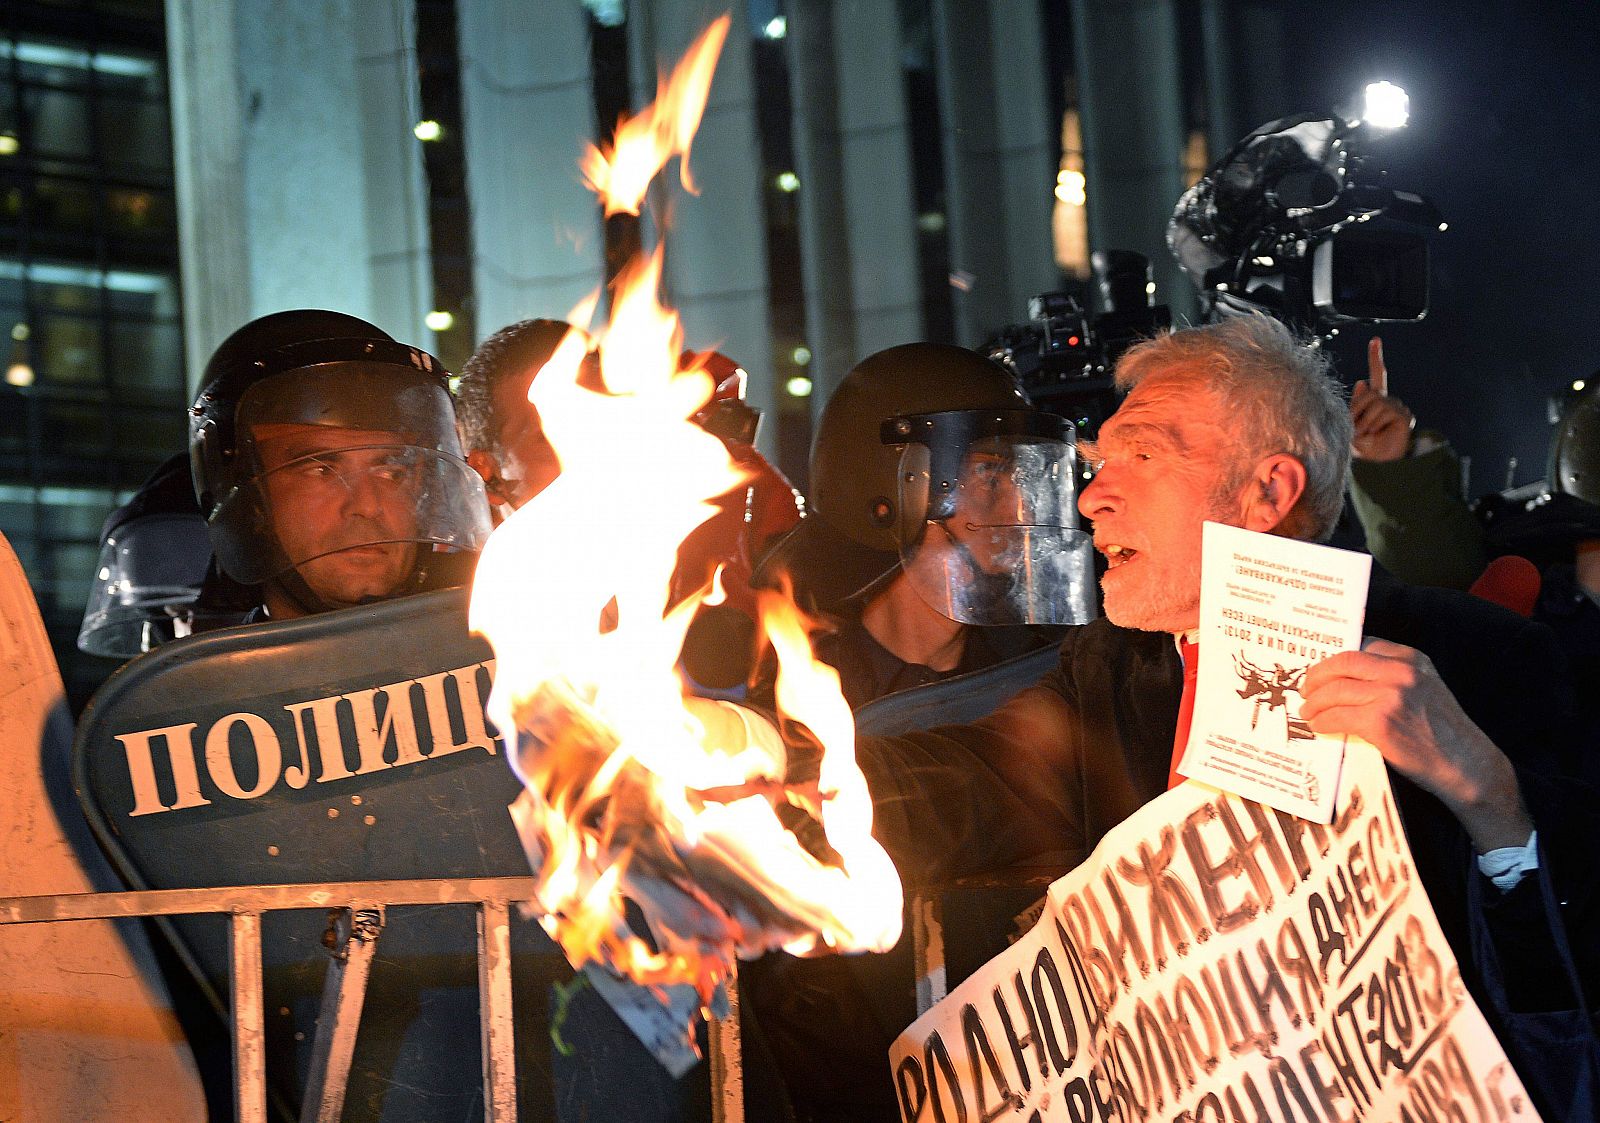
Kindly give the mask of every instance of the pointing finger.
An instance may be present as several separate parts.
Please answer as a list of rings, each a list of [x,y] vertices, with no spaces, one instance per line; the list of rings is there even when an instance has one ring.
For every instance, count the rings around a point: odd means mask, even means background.
[[[1368,342],[1368,362],[1369,380],[1374,391],[1380,396],[1388,396],[1388,376],[1383,355],[1383,346],[1381,337],[1375,336]]]

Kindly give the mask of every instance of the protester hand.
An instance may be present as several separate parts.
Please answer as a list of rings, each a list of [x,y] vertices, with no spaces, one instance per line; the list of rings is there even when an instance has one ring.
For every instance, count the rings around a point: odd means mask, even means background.
[[[1374,337],[1368,344],[1368,378],[1355,384],[1352,391],[1350,410],[1355,432],[1352,444],[1354,455],[1359,459],[1377,462],[1391,462],[1403,458],[1409,450],[1411,433],[1415,425],[1415,417],[1401,400],[1388,395],[1387,372],[1383,357],[1381,337]]]
[[[1465,827],[1479,852],[1525,844],[1534,825],[1523,806],[1514,770],[1503,752],[1468,718],[1425,654],[1410,648],[1368,636],[1361,651],[1337,654],[1309,668],[1303,681],[1301,716],[1317,733],[1355,735],[1378,747],[1388,765],[1440,799]]]

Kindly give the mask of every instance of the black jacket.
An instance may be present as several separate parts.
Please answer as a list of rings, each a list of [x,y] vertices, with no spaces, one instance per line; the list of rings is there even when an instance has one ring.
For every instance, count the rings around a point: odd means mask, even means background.
[[[979,722],[886,738],[861,738],[857,753],[876,804],[876,831],[909,883],[923,885],[1027,862],[1071,868],[1086,858],[1106,832],[1165,790],[1181,689],[1181,665],[1170,635],[1123,630],[1102,619],[1070,632],[1054,672]],[[1448,590],[1403,586],[1375,567],[1367,607],[1365,633],[1417,648],[1428,655],[1467,713],[1517,765],[1525,802],[1536,823],[1559,909],[1590,996],[1596,992],[1600,937],[1596,890],[1600,861],[1594,793],[1562,772],[1572,695],[1552,632],[1480,599]],[[1392,771],[1391,779],[1418,870],[1470,988],[1494,1025],[1496,1004],[1531,1010],[1553,1000],[1538,981],[1552,954],[1540,896],[1532,885],[1502,901],[1491,886],[1480,916],[1468,906],[1469,878],[1479,878],[1467,834],[1441,802]],[[1508,967],[1504,984],[1487,988],[1473,965],[1472,930],[1486,923]],[[1503,1040],[1514,1049],[1505,1025],[1496,1024]]]

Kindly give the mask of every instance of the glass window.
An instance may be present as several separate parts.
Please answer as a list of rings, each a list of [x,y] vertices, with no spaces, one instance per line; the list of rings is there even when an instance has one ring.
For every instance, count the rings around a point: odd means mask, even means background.
[[[34,184],[34,220],[39,226],[78,234],[93,230],[95,219],[95,194],[92,185],[81,181],[40,176]]]
[[[104,192],[107,233],[170,243],[177,236],[173,193],[135,188],[111,187]]]
[[[96,320],[84,317],[45,313],[37,318],[33,334],[36,373],[40,382],[80,384],[97,384],[101,382],[105,362],[102,350],[100,325]]]
[[[19,522],[14,523],[0,515],[0,531],[4,532],[24,571],[31,578],[39,569],[37,541],[27,530],[32,520],[30,507]]]
[[[163,0],[93,0],[93,6],[101,12],[159,24],[164,17]]]
[[[157,390],[183,385],[183,352],[181,334],[177,324],[121,321],[112,325],[113,370],[116,384],[120,387],[142,387]]]
[[[0,183],[0,222],[14,223],[21,219],[24,208],[25,193],[23,187],[17,182]]]
[[[98,457],[106,449],[106,420],[104,408],[100,403],[57,399],[43,402],[43,443],[48,455],[71,461],[83,456]],[[76,481],[82,479],[85,473],[79,469],[67,473]],[[83,466],[92,470],[95,464],[91,461]]]
[[[175,319],[179,312],[176,278],[174,274],[112,269],[108,272],[105,279],[109,309],[113,312],[151,319]]]
[[[158,102],[164,102],[163,63],[159,57],[136,48],[103,46],[93,54],[91,64],[95,74],[95,82],[101,93],[145,98]]]
[[[48,582],[41,600],[48,598],[54,601],[53,607],[63,611],[73,609],[81,613],[98,559],[99,550],[97,543],[57,542],[50,545],[49,552],[54,571],[54,580]]]
[[[108,501],[92,502],[62,502],[42,504],[40,510],[40,527],[46,537],[98,543],[101,527],[112,506]]]
[[[24,88],[21,93],[22,113],[33,149],[38,155],[86,162],[92,158],[92,147],[88,99],[82,91],[70,89],[35,86]]]
[[[78,266],[42,262],[34,264],[29,270],[35,307],[88,316],[97,314],[99,307],[96,271]]]
[[[132,491],[159,462],[186,444],[172,149],[165,79],[162,0],[40,0],[0,7],[0,232],[0,360],[17,356],[31,364],[37,381],[25,389],[0,382],[0,522],[36,591],[75,710],[110,669],[80,657],[73,646],[97,552],[100,524],[120,490]],[[50,27],[55,37],[30,33],[34,25]],[[29,331],[23,340],[10,337],[18,323]]]
[[[9,451],[22,448],[26,443],[28,412],[28,403],[24,392],[9,385],[0,384],[0,447]]]
[[[138,462],[125,474],[134,484],[143,480],[162,460],[187,448],[187,420],[184,402],[176,395],[171,403],[153,407],[112,405],[118,453],[124,460]]]
[[[129,169],[142,172],[162,172],[170,168],[172,163],[169,122],[165,105],[154,101],[102,96],[97,103],[97,118],[104,162],[108,169]]]

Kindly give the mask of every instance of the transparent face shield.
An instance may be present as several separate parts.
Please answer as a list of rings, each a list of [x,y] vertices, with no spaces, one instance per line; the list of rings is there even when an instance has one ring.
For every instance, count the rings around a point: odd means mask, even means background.
[[[186,632],[212,552],[204,521],[196,514],[154,514],[129,520],[105,538],[77,642],[79,649],[89,654],[128,659]]]
[[[434,378],[422,375],[411,381],[392,367],[367,370],[362,363],[342,363],[278,374],[251,387],[238,406],[239,456],[251,473],[219,503],[212,522],[219,565],[236,580],[252,585],[338,554],[339,560],[320,567],[335,599],[353,602],[397,592],[424,549],[477,550],[487,539],[491,524],[482,481],[461,456],[448,395]]]
[[[957,411],[898,419],[892,424],[910,427],[898,437],[906,442],[900,463],[899,532],[901,567],[920,596],[940,613],[963,624],[1081,624],[1094,617],[1092,538],[1077,526],[1075,453],[1070,423],[1051,414],[1019,411]]]

